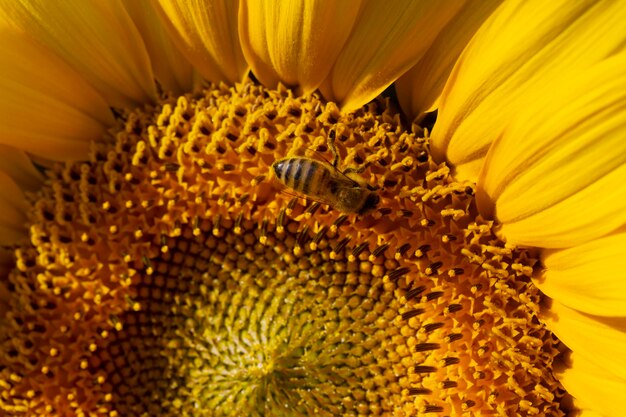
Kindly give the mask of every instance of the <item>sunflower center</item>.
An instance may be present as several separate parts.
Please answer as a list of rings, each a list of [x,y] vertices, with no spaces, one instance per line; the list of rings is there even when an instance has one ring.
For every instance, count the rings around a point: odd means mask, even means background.
[[[16,249],[17,266],[9,278],[9,290],[14,293],[2,335],[3,410],[48,414],[139,415],[234,415],[259,416],[412,415],[427,412],[443,415],[480,412],[555,415],[560,412],[562,392],[550,371],[558,351],[556,339],[537,320],[539,293],[530,281],[535,262],[526,252],[507,247],[494,236],[491,225],[476,214],[472,184],[454,182],[446,166],[433,164],[428,152],[428,139],[416,125],[408,132],[387,101],[380,99],[351,114],[315,97],[295,98],[288,89],[268,90],[250,83],[231,88],[212,86],[201,93],[164,99],[157,107],[121,114],[119,133],[97,144],[89,162],[55,167],[48,185],[32,199],[31,244]],[[369,184],[379,201],[374,210],[362,215],[342,213],[335,207],[283,189],[271,171],[273,162],[292,154],[329,164],[333,157],[328,139],[332,132],[340,163],[331,175],[357,171],[363,188]],[[306,189],[329,186],[318,176]]]

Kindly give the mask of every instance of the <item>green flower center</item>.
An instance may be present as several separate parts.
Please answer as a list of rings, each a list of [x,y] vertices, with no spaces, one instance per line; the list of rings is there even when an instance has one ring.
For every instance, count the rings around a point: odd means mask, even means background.
[[[294,98],[287,89],[268,90],[250,83],[232,88],[216,87],[175,99],[165,97],[157,107],[121,114],[118,134],[97,144],[89,162],[54,167],[47,185],[32,200],[30,243],[15,249],[18,265],[8,278],[11,296],[1,335],[2,410],[18,414],[138,416],[146,415],[201,416],[393,415],[482,413],[559,415],[564,395],[551,372],[559,341],[536,320],[541,296],[530,280],[535,262],[527,252],[508,247],[495,237],[492,224],[478,217],[471,184],[454,182],[446,166],[433,164],[428,153],[428,140],[416,125],[409,133],[384,99],[352,113],[342,114],[333,103],[323,104],[318,97]],[[272,162],[291,154],[331,160],[327,139],[334,130],[342,169],[363,166],[362,180],[378,187],[379,206],[368,215],[343,214],[330,206],[285,193],[271,173]]]

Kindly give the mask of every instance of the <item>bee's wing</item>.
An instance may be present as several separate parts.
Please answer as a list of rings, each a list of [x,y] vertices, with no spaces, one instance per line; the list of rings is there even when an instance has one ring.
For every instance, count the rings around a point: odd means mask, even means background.
[[[360,184],[349,177],[336,167],[322,155],[322,153],[316,150],[311,150],[311,152],[317,157],[315,158],[324,162],[335,172],[336,176],[337,182],[341,181],[343,178],[345,182],[345,187],[357,187],[361,186]]]
[[[327,205],[334,208],[336,206],[336,202],[332,201],[332,200],[321,197],[315,197],[308,195],[298,193],[290,190],[286,187],[282,188],[279,193],[286,195],[299,199],[303,200],[309,203],[307,206],[312,202],[316,202],[325,205]]]
[[[300,199],[308,201],[313,201],[328,205],[333,206],[333,202],[329,199],[327,199],[320,197],[315,197],[301,193],[296,192],[287,186],[282,182],[277,180],[273,182],[274,186],[278,189],[279,193]]]
[[[297,192],[293,190],[280,181],[275,181],[279,189],[279,193],[286,195],[307,201],[308,202],[315,202],[326,205],[336,209],[338,206],[339,200],[319,195],[314,196]],[[338,175],[334,178],[335,186],[335,195],[342,189],[352,189],[359,184],[347,177]]]

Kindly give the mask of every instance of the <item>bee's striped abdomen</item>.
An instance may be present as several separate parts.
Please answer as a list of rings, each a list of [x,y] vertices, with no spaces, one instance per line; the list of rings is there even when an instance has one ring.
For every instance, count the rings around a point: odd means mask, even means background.
[[[314,196],[319,192],[320,186],[323,186],[327,181],[329,174],[328,170],[323,163],[307,158],[297,158],[287,158],[279,161],[274,164],[274,170],[277,177],[288,187],[298,192],[305,194]]]

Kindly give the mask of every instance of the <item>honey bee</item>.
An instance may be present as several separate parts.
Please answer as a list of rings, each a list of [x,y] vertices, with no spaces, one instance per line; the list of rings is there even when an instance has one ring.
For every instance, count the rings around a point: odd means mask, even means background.
[[[302,156],[298,157],[287,157],[276,161],[271,165],[276,176],[281,183],[292,190],[314,200],[320,201],[342,212],[347,213],[365,214],[374,209],[378,205],[380,199],[375,189],[367,184],[363,178],[357,175],[361,171],[349,168],[343,171],[337,170],[338,154],[334,146],[334,130],[329,135],[328,145],[334,157],[332,163]]]

